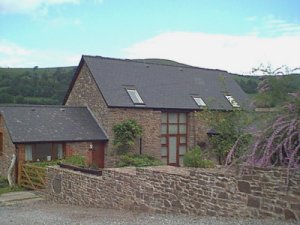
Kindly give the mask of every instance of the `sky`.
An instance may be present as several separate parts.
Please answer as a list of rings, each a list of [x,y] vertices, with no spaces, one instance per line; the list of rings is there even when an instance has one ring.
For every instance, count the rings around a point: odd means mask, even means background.
[[[73,66],[78,65],[82,55],[97,55],[106,57],[135,59],[140,58],[164,58],[200,67],[226,70],[233,73],[248,74],[260,65],[269,66],[273,69],[285,65],[292,69],[300,67],[300,6],[300,0],[151,0],[0,0],[0,67],[44,67]]]

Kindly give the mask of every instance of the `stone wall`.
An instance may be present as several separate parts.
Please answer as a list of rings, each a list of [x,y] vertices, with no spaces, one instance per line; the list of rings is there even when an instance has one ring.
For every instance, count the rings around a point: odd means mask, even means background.
[[[7,172],[11,161],[12,154],[16,154],[15,147],[15,146],[12,142],[4,121],[2,116],[0,114],[0,133],[2,133],[3,137],[3,147],[2,145],[3,150],[2,154],[0,156],[0,175],[3,176],[7,176]],[[13,176],[15,176],[15,172],[14,171]]]
[[[300,219],[300,172],[295,173],[290,179],[289,185],[286,185],[286,174],[284,170],[278,169],[269,170],[255,169],[249,169],[241,176],[210,169],[191,169],[164,166],[149,168],[125,168],[105,169],[101,177],[94,176],[55,167],[48,168],[47,179],[47,198],[56,202],[81,205],[92,207],[99,207],[136,210],[151,211],[162,213],[181,213],[195,215],[222,216],[274,218],[279,219]]]

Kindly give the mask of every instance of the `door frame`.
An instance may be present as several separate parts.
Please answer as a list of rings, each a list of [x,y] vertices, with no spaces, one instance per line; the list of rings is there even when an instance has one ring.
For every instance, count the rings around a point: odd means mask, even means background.
[[[184,111],[162,111],[164,112],[161,112],[166,114],[166,122],[161,121],[161,126],[166,124],[166,133],[162,134],[161,132],[161,138],[166,138],[166,142],[163,144],[160,146],[166,148],[166,156],[161,156],[167,158],[167,165],[176,166],[180,166],[180,146],[185,146],[187,152],[188,144],[188,122],[189,124],[188,117],[188,112]],[[169,144],[170,137],[176,137],[176,163],[170,163],[169,160],[170,153]],[[170,123],[169,120],[169,115],[174,113],[178,114],[177,115],[177,122],[175,123]],[[173,134],[170,134],[169,129],[169,125],[177,125],[177,132]],[[185,123],[181,122],[180,120],[180,116],[178,116],[182,113],[185,114]],[[185,133],[180,133],[180,129],[179,126],[181,125],[185,125]],[[181,137],[185,137],[185,143],[180,143],[180,139]]]

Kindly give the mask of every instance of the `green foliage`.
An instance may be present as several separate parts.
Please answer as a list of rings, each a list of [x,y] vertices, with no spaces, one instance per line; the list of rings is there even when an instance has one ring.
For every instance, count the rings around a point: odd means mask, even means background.
[[[210,142],[212,146],[212,150],[218,159],[220,164],[224,164],[226,157],[228,153],[235,143],[240,137],[244,136],[244,127],[248,126],[251,122],[251,118],[248,113],[240,110],[236,110],[228,112],[218,112],[207,109],[204,111],[199,113],[199,117],[200,117],[206,121],[210,127],[214,129],[218,134],[210,137]],[[245,142],[238,147],[240,148],[239,152],[242,152],[247,144],[246,139],[250,141],[250,138],[245,138]]]
[[[69,164],[76,166],[83,167],[87,167],[86,162],[86,160],[84,156],[78,155],[74,155],[67,157],[61,161],[64,163]]]
[[[48,161],[34,162],[28,164],[36,166],[40,167],[44,167],[57,165],[58,163],[62,161],[63,160],[55,160],[51,161]]]
[[[203,156],[201,149],[198,146],[193,149],[192,149],[185,153],[183,160],[184,166],[187,167],[204,168],[212,168],[214,167],[214,163],[210,160],[204,159]]]
[[[53,68],[41,68],[36,67],[32,68],[0,68],[0,103],[33,104],[61,104],[69,85],[76,68],[75,67]]]
[[[120,157],[120,162],[119,160],[118,165],[119,167],[132,166],[138,167],[151,166],[155,166],[162,165],[162,162],[158,160],[151,156],[143,154],[144,155],[141,155],[128,153],[126,154],[125,154]]]
[[[142,132],[142,127],[136,121],[132,119],[128,119],[121,123],[117,124],[113,127],[114,137],[114,145],[123,152],[125,152],[131,148],[134,144],[137,137],[141,136]]]
[[[288,76],[284,75],[285,76],[267,76],[259,85],[260,92],[257,96],[255,100],[255,104],[259,107],[276,107],[284,105],[287,101],[290,101],[290,96],[287,94],[290,93],[296,92],[300,90],[300,79],[299,81],[300,76],[298,75],[293,75]]]
[[[241,88],[243,89],[245,93],[249,94],[253,94],[257,93],[258,79],[256,78],[252,78],[250,77],[246,79],[237,79],[237,81]]]
[[[9,184],[7,178],[6,178],[2,176],[0,176],[0,188],[3,188],[8,186]]]
[[[9,184],[7,178],[0,176],[0,195],[6,193],[10,192],[23,191],[24,189],[20,187],[16,186],[12,187],[9,187]]]

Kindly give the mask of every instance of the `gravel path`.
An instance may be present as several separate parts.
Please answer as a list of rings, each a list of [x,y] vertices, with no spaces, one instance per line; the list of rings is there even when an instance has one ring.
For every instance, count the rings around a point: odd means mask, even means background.
[[[270,220],[239,219],[227,218],[203,217],[198,217],[182,215],[176,215],[170,214],[166,215],[142,213],[126,211],[122,211],[109,209],[99,209],[50,203],[45,201],[40,201],[36,202],[31,202],[26,204],[22,203],[9,206],[0,205],[0,225],[39,225],[43,224],[50,225],[98,225],[105,224],[114,225],[118,224],[123,225],[127,224],[130,225],[147,225],[151,224],[158,225],[163,224],[170,225],[168,224],[182,225],[186,224],[221,225],[230,225],[234,224],[239,225],[289,225],[300,224],[300,222],[289,222]]]

